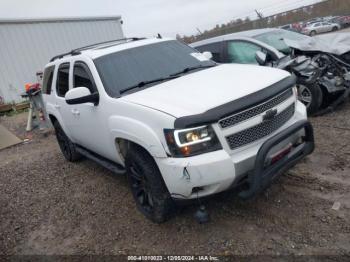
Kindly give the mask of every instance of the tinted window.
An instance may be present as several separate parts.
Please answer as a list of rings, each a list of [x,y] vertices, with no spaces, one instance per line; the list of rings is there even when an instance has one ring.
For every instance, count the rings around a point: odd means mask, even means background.
[[[195,48],[201,52],[203,52],[208,51],[212,53],[213,57],[212,59],[217,62],[223,62],[222,59],[221,49],[222,47],[222,42],[218,42],[220,43],[214,43],[205,45],[198,47]]]
[[[167,41],[158,43],[146,45],[116,52],[96,59],[94,61],[106,91],[111,97],[119,97],[119,91],[138,84],[141,82],[151,81],[156,79],[168,77],[172,74],[178,73],[188,67],[216,65],[213,61],[203,59],[203,56],[193,49],[188,46],[177,41]],[[134,91],[139,91],[141,88],[131,90]],[[152,85],[148,85],[143,87],[144,89]]]
[[[51,67],[47,67],[44,72],[43,85],[43,86],[42,90],[43,94],[51,94],[52,83],[53,79],[54,68],[56,67],[52,66],[49,66]]]
[[[78,63],[75,64],[73,71],[73,88],[80,87],[85,87],[89,89],[91,93],[94,93],[96,90],[95,85],[92,79],[92,76],[89,70],[86,65],[78,62]]]
[[[69,89],[69,64],[67,63],[68,64],[63,64],[59,66],[58,72],[56,88],[57,88],[57,95],[63,97],[64,97],[66,93]]]
[[[284,30],[278,30],[266,33],[253,37],[256,39],[269,45],[286,54],[290,54],[290,48],[285,44],[284,39],[295,40],[301,40],[308,39],[309,37],[298,33]]]
[[[240,41],[232,41],[228,43],[227,51],[228,55],[228,62],[231,63],[253,64],[257,64],[257,62],[255,58],[255,55],[257,51],[261,51],[263,49],[259,46],[251,43]]]

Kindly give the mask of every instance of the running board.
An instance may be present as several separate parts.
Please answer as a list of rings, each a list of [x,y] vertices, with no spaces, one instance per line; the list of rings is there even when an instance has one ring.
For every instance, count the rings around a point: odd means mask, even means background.
[[[127,172],[126,171],[122,166],[115,163],[101,156],[77,145],[76,144],[76,148],[77,152],[78,152],[87,158],[97,163],[114,173],[119,175],[120,174],[124,174]]]

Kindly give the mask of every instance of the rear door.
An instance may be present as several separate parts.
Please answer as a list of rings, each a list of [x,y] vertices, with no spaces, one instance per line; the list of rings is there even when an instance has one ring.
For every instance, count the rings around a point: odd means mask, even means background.
[[[322,25],[321,23],[315,23],[314,25],[313,23],[312,30],[312,31],[316,31],[318,33],[322,33],[323,32]]]
[[[71,124],[75,121],[71,114],[69,107],[65,100],[65,94],[69,91],[70,83],[70,79],[69,75],[71,66],[69,62],[60,64],[57,70],[55,87],[54,90],[54,97],[55,97],[53,106],[56,111],[55,115],[63,128],[65,132],[74,143],[76,138],[72,135]]]
[[[331,28],[329,23],[323,22],[322,24],[321,31],[322,33],[331,31]]]

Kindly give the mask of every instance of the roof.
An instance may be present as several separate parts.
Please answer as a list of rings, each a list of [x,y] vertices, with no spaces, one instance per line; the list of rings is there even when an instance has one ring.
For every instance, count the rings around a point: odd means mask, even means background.
[[[190,46],[194,47],[201,46],[207,44],[218,42],[226,40],[233,40],[237,38],[248,37],[246,38],[251,38],[261,34],[267,33],[273,31],[278,30],[280,29],[272,28],[266,28],[262,29],[257,29],[245,31],[229,34],[224,35],[212,38],[207,39],[200,41],[192,43]]]
[[[0,24],[10,24],[29,23],[44,23],[65,22],[71,22],[92,21],[97,21],[116,20],[120,20],[122,16],[118,15],[113,15],[115,16],[91,16],[71,17],[55,17],[29,18],[31,17],[23,18],[12,18],[0,19]]]
[[[90,57],[91,59],[95,59],[102,56],[120,51],[137,47],[156,43],[175,40],[171,38],[161,38],[163,39],[155,38],[147,38],[143,39],[140,39],[132,41],[122,40],[121,41],[117,40],[113,43],[105,43],[107,44],[102,43],[98,45],[85,49],[85,48],[81,50],[77,49],[80,53],[73,53],[74,57],[75,56],[81,55]],[[71,53],[67,53],[58,58],[51,61],[47,66],[55,63],[55,61],[59,61],[60,64],[62,59],[69,59],[72,55]]]

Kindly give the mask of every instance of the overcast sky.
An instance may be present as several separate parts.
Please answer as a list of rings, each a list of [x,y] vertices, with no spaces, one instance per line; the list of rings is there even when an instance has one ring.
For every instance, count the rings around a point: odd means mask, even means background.
[[[321,0],[0,0],[0,18],[34,17],[36,18],[58,16],[92,16],[115,15],[121,15],[124,22],[123,30],[127,36],[149,36],[156,35],[158,32],[165,36],[169,36],[173,37],[178,33],[182,35],[188,35],[196,33],[196,27],[203,31],[212,28],[217,24],[225,23],[235,18],[250,16],[254,15],[254,9],[261,11],[264,15],[268,15],[317,2]]]

